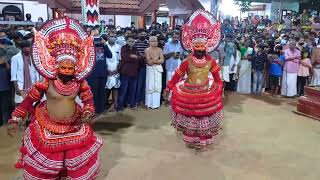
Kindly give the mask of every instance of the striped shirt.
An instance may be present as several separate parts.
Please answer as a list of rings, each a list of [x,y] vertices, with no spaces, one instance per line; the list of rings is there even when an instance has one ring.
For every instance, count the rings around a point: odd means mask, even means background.
[[[144,52],[146,48],[147,49],[149,46],[149,44],[147,40],[142,41],[138,39],[138,41],[137,39],[134,45],[134,48],[136,48],[139,54],[143,57],[144,57],[144,60],[140,62],[140,67],[142,68],[146,67],[146,60],[144,56]]]
[[[138,39],[138,41],[137,39],[134,45],[134,46],[143,57],[144,55],[145,48],[146,50],[149,46],[148,42],[146,41],[148,40],[142,41]]]

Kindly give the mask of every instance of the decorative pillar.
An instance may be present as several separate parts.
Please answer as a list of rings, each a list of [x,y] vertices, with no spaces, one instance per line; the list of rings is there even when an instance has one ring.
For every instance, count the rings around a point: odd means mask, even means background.
[[[85,25],[92,26],[99,25],[99,0],[81,0],[82,14],[82,18],[84,26]]]
[[[152,23],[157,22],[157,10],[156,10],[152,12]]]
[[[171,16],[173,15],[169,16],[170,20],[170,26],[173,30],[176,26],[176,16]]]
[[[145,16],[139,16],[138,23],[138,28],[145,28],[146,23],[145,22]]]

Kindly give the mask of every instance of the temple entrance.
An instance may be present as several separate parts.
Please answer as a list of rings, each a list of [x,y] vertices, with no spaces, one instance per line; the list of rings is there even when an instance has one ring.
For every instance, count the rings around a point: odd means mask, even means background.
[[[4,16],[4,20],[11,21],[23,21],[23,13],[21,9],[15,5],[9,5],[5,6],[2,10],[2,15]],[[22,5],[23,4],[19,5],[22,6]]]

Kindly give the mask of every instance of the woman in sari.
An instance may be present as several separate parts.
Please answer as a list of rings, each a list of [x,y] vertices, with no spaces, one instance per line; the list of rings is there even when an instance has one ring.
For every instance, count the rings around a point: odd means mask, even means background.
[[[239,74],[238,84],[237,88],[237,92],[241,93],[242,94],[251,94],[251,80],[252,64],[251,60],[253,52],[253,48],[250,47],[251,43],[252,44],[251,40],[247,39],[244,44],[245,46],[240,48],[241,56],[243,58],[241,58]]]

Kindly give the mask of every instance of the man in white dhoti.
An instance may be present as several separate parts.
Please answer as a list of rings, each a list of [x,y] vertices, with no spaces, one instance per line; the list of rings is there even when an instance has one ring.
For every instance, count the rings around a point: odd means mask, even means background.
[[[164,62],[164,58],[163,54],[162,49],[158,48],[158,41],[156,36],[151,36],[149,40],[150,46],[150,47],[145,50],[145,54],[147,61],[148,64],[146,68],[146,93],[145,104],[148,108],[155,109],[160,107],[161,90],[162,86],[162,75],[163,69],[161,64]]]
[[[252,64],[252,60],[253,48],[249,47],[252,45],[252,41],[248,39],[245,42],[245,47],[240,48],[240,51],[243,51],[243,55],[240,63],[240,67],[238,80],[237,91],[238,92],[242,94],[251,94],[251,90]]]
[[[289,49],[284,50],[285,62],[283,73],[282,85],[281,90],[281,95],[287,97],[295,97],[297,94],[297,78],[299,69],[299,65],[301,58],[301,51],[296,48],[296,42],[292,40],[289,44]]]
[[[114,109],[116,109],[118,105],[117,103],[118,101],[118,90],[120,87],[120,75],[118,71],[121,55],[120,57],[121,46],[117,44],[116,43],[116,38],[117,36],[115,31],[109,31],[108,36],[107,45],[110,50],[112,54],[112,58],[106,58],[108,74],[106,85],[106,93],[107,107],[109,107],[108,102],[109,98],[112,92],[112,101],[114,105]]]

